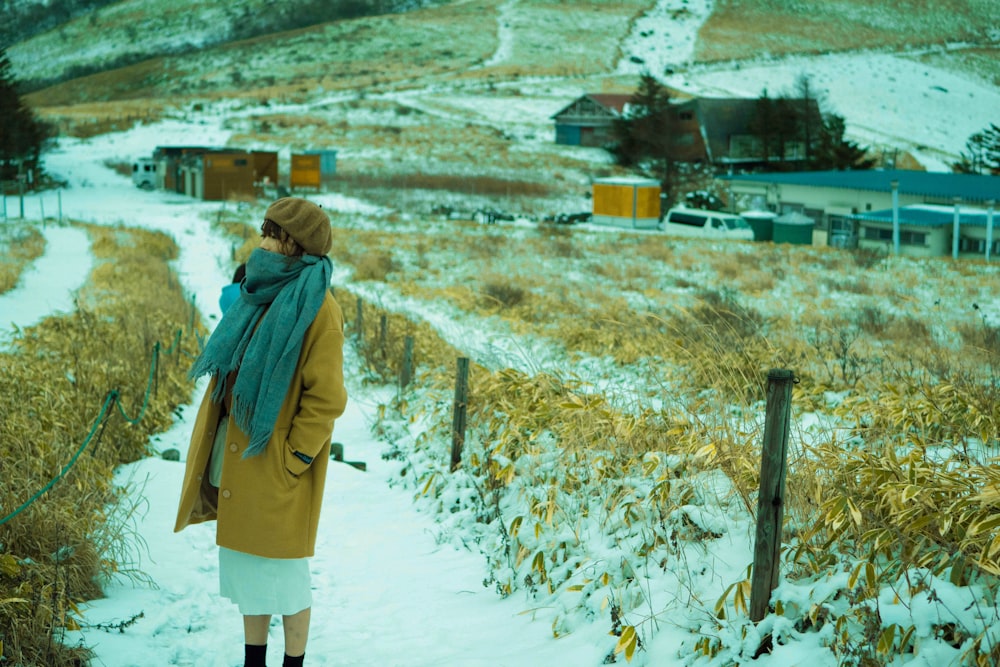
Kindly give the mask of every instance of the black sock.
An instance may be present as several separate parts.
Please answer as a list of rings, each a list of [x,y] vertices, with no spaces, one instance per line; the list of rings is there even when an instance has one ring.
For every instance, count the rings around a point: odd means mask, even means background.
[[[266,667],[266,645],[255,645],[245,644],[245,660],[244,667]]]
[[[304,654],[300,656],[296,657],[292,657],[286,654],[285,653],[284,658],[283,667],[303,667],[304,662]]]

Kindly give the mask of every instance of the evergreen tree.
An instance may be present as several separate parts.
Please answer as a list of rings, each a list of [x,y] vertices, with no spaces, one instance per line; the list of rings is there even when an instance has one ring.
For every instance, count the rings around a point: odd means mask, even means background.
[[[867,148],[860,146],[844,137],[846,126],[844,118],[835,114],[827,114],[823,119],[810,168],[817,170],[848,170],[855,169],[859,170],[870,169],[874,166],[875,160],[867,156]]]
[[[874,161],[866,156],[868,149],[844,138],[845,122],[844,117],[822,111],[822,96],[817,92],[808,75],[801,75],[796,83],[794,97],[783,95],[775,99],[769,97],[766,88],[758,99],[753,117],[749,124],[750,132],[758,138],[762,146],[762,155],[766,168],[781,170],[794,169],[826,170],[831,169],[868,169],[874,167]],[[793,147],[802,149],[792,151]]]
[[[960,160],[952,165],[954,170],[962,173],[979,174],[1000,174],[1000,127],[992,123],[989,127],[970,136],[965,145],[965,150],[960,153]]]
[[[37,119],[31,109],[24,104],[17,91],[17,84],[13,77],[11,65],[5,49],[0,49],[0,128],[0,179],[13,179],[19,172],[21,165],[29,165],[37,170],[39,165],[43,144],[53,134],[51,128]]]
[[[774,131],[772,142],[771,154],[775,155],[777,159],[776,165],[780,169],[789,169],[788,152],[789,145],[796,142],[798,135],[798,129],[797,112],[792,101],[785,97],[778,97],[774,103]]]
[[[642,74],[638,89],[631,99],[622,117],[616,120],[612,127],[614,142],[610,149],[619,165],[636,167],[658,180],[666,187],[675,171],[675,145],[677,136],[678,118],[676,111],[671,105],[669,91],[650,74]]]
[[[759,140],[762,160],[767,165],[771,160],[772,150],[776,135],[777,125],[775,103],[769,96],[766,87],[755,104],[754,114],[749,123],[749,131]]]
[[[803,156],[806,164],[811,168],[816,168],[813,164],[815,148],[823,128],[824,120],[820,111],[821,101],[809,75],[802,73],[796,81],[795,87],[794,110],[797,138],[801,141],[804,152]]]

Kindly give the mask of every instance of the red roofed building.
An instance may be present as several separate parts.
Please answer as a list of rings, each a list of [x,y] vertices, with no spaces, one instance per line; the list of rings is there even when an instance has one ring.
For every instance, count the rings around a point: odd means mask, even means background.
[[[556,144],[598,147],[603,147],[613,140],[611,128],[614,120],[622,116],[626,105],[631,98],[632,94],[602,94],[592,93],[583,95],[552,116],[556,124]]]

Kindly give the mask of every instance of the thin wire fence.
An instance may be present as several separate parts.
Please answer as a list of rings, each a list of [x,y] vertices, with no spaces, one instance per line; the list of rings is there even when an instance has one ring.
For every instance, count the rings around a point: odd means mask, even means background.
[[[95,455],[108,421],[113,413],[113,408],[117,406],[117,411],[126,422],[132,425],[139,425],[146,413],[150,398],[157,391],[160,358],[162,354],[175,354],[179,351],[183,330],[178,328],[171,346],[166,350],[161,351],[161,343],[158,341],[153,345],[147,382],[139,412],[136,417],[129,417],[121,403],[121,395],[118,389],[112,389],[108,391],[89,432],[66,465],[44,486],[13,511],[0,519],[0,527],[15,518],[43,496],[70,471],[90,444],[95,443],[90,455]]]

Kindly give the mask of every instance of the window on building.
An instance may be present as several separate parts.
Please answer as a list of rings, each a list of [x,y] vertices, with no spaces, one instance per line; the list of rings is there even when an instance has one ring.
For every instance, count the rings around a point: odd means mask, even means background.
[[[888,230],[869,226],[864,228],[864,237],[866,240],[881,241],[892,241],[892,229]]]
[[[984,254],[986,247],[986,243],[984,239],[980,239],[965,237],[964,236],[959,238],[959,250],[962,252]]]
[[[689,121],[693,120],[693,112],[689,111],[683,111],[678,114],[681,121]]]
[[[791,141],[784,144],[784,159],[788,160],[805,159],[805,143],[800,141]]]
[[[249,160],[241,158],[239,159],[234,159],[234,165],[237,166],[247,166]]]
[[[926,246],[927,237],[927,233],[904,230],[900,230],[900,245],[918,246],[921,247]],[[867,226],[864,229],[864,238],[867,240],[882,241],[891,243],[893,240],[893,233],[891,228],[883,228]]]
[[[760,154],[758,147],[759,142],[752,135],[732,135],[730,138],[730,157],[734,159],[758,158]]]
[[[853,231],[853,225],[852,221],[842,216],[831,215],[829,218],[830,232],[849,232]]]

